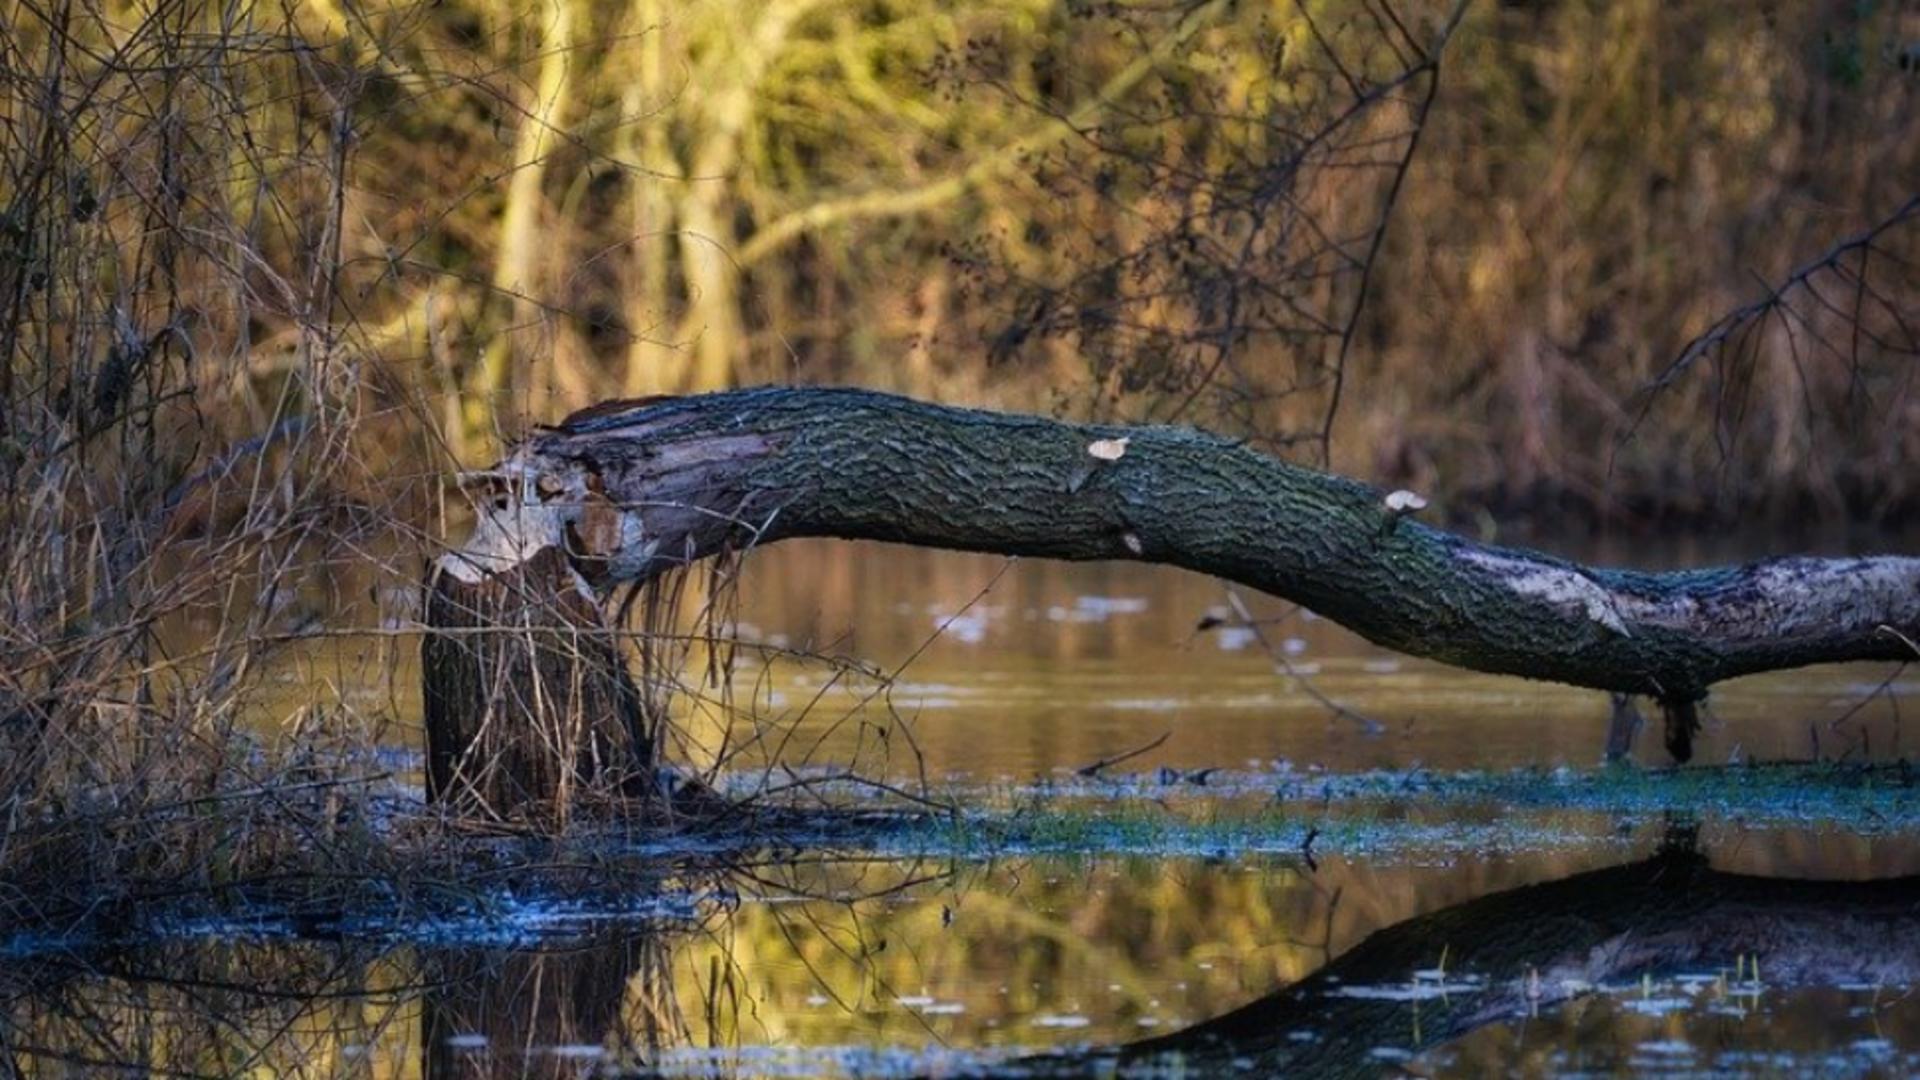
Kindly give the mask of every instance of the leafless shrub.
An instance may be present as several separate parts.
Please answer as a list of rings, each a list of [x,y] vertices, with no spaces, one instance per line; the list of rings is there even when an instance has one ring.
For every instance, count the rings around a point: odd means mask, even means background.
[[[319,611],[338,603],[343,564],[374,565],[399,532],[387,505],[406,482],[380,478],[358,438],[378,402],[378,362],[356,341],[342,288],[353,103],[366,85],[364,71],[325,58],[301,41],[287,14],[187,0],[135,8],[20,3],[0,39],[0,485],[0,808],[0,923],[251,886],[285,888],[307,876],[364,869],[380,858],[375,798],[394,777],[373,749],[387,720],[380,709],[321,694],[273,708],[287,723],[279,733],[258,724],[272,686],[262,673],[319,630]]]
[[[1706,397],[1710,415],[1710,438],[1720,467],[1719,503],[1735,507],[1754,502],[1765,489],[1800,473],[1819,478],[1811,493],[1821,508],[1840,516],[1853,509],[1870,519],[1893,517],[1905,486],[1883,481],[1905,469],[1919,446],[1920,397],[1915,392],[1920,370],[1920,195],[1913,195],[1874,223],[1792,270],[1776,283],[1760,282],[1757,298],[1727,310],[1690,341],[1638,391],[1633,421],[1619,436],[1620,445],[1634,439],[1649,414],[1694,378],[1702,384],[1694,393]],[[1858,507],[1861,494],[1877,497],[1882,505]]]
[[[1249,26],[1231,5],[1211,3],[1090,10],[1087,17],[1108,20],[1115,35],[1156,43],[1138,62],[1153,64],[1152,88],[1075,131],[1075,139],[1032,160],[1035,184],[1053,199],[1053,209],[1026,225],[1027,235],[978,244],[958,254],[976,289],[1014,313],[989,342],[994,359],[1071,353],[1092,366],[1092,403],[1062,400],[1063,407],[1162,422],[1207,417],[1274,447],[1305,445],[1325,459],[1368,288],[1392,212],[1438,88],[1442,51],[1461,10],[1427,12],[1417,21],[1388,0],[1369,0],[1336,13],[1303,3]],[[1198,66],[1154,62],[1167,42],[1203,52],[1212,36],[1257,34],[1264,66],[1251,82],[1208,79]],[[1015,107],[1047,113],[1049,105],[997,80],[990,48],[953,59],[956,80],[999,89]]]

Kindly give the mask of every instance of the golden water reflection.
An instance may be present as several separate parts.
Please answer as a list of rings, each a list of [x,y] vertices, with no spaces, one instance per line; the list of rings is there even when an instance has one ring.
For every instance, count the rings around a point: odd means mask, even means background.
[[[1269,642],[1309,691],[1240,627],[1196,628],[1226,602],[1222,584],[1197,575],[1148,565],[1026,561],[862,543],[795,541],[752,553],[721,628],[742,643],[729,687],[731,711],[683,706],[681,751],[704,766],[723,745],[729,768],[761,770],[777,749],[787,763],[857,768],[876,777],[1023,781],[1073,768],[1168,735],[1165,744],[1127,767],[1270,767],[1275,761],[1340,770],[1424,766],[1443,769],[1594,765],[1600,758],[1609,711],[1604,694],[1510,677],[1483,675],[1394,655],[1269,597],[1244,594],[1257,617]],[[1696,760],[1883,759],[1911,754],[1916,736],[1903,730],[1897,703],[1920,692],[1920,674],[1886,665],[1844,665],[1739,679],[1716,688]],[[416,647],[412,638],[341,635],[311,641],[282,658],[257,711],[270,727],[322,696],[392,720],[386,739],[410,751],[419,741]],[[348,568],[313,587],[316,594],[346,599],[330,623],[405,627],[409,582],[359,582]],[[1716,563],[1763,554],[1766,549],[1669,543],[1621,549],[1586,541],[1554,541],[1547,546],[1598,561],[1652,566]],[[1382,725],[1377,735],[1330,710],[1316,694]],[[703,670],[686,673],[685,685],[710,698],[721,695]],[[887,675],[881,680],[793,653],[817,653]],[[1656,732],[1645,732],[1638,748],[1644,761],[1664,761]],[[1856,711],[1891,676],[1883,694]]]
[[[1023,779],[1077,766],[1172,732],[1163,748],[1128,765],[1243,768],[1282,760],[1340,770],[1425,766],[1444,769],[1597,764],[1609,712],[1604,694],[1514,678],[1462,671],[1382,651],[1327,621],[1302,613],[1262,628],[1268,640],[1318,693],[1385,726],[1378,736],[1337,715],[1284,673],[1252,637],[1233,625],[1195,629],[1226,602],[1222,584],[1181,570],[1134,565],[1027,562],[871,545],[811,544],[777,545],[749,561],[740,629],[750,638],[851,654],[901,675],[890,696],[892,716],[876,702],[856,711],[865,689],[835,686],[822,695],[819,670],[783,670],[742,676],[761,689],[757,709],[774,724],[797,724],[802,742],[838,724],[823,753],[849,757],[859,733],[849,711],[877,725],[906,723],[931,775]],[[1852,664],[1742,679],[1717,687],[1700,761],[1812,757],[1810,725],[1818,729],[1821,756],[1888,757],[1911,752],[1913,744],[1884,697],[1831,731],[1827,724],[1876,688],[1895,666]],[[1576,552],[1602,561],[1694,565],[1754,554],[1666,545],[1657,550]],[[1241,590],[1258,619],[1281,617],[1291,606]],[[919,763],[894,739],[887,772],[912,776]],[[1907,673],[1888,688],[1901,697],[1920,693],[1920,674]],[[1642,734],[1641,756],[1662,761],[1656,731]]]
[[[1656,838],[1646,830],[1633,841],[1500,855],[1363,862],[1324,858],[1314,870],[1292,859],[1031,858],[968,866],[851,860],[776,865],[739,874],[739,907],[711,911],[696,925],[586,927],[574,937],[513,945],[188,939],[112,956],[19,958],[5,966],[4,1045],[25,1076],[85,1076],[113,1061],[152,1073],[405,1077],[578,1076],[596,1070],[702,1069],[728,1075],[867,1073],[890,1061],[911,1069],[974,1064],[1046,1049],[1120,1044],[1210,1020],[1305,978],[1376,931],[1529,883],[1548,882],[1643,856]],[[1559,1019],[1499,1023],[1436,1059],[1462,1070],[1494,1061],[1631,1060],[1660,1025],[1692,1024],[1686,1015],[1650,1019],[1631,1007],[1577,1002]],[[1707,839],[1716,862],[1772,875],[1868,876],[1914,862],[1911,845],[1892,839],[1835,844],[1825,834],[1784,832],[1762,847],[1725,830]],[[1778,1029],[1756,1016],[1730,1033],[1727,1015],[1711,1015],[1719,1043],[1754,1050],[1822,1045],[1803,1021]],[[1920,1009],[1875,1013],[1882,1039],[1920,1050]],[[1796,1017],[1804,999],[1779,991],[1774,1003]],[[1434,937],[1431,963],[1445,969],[1448,942]],[[768,1053],[810,1051],[771,1065]],[[1905,1000],[1905,988],[1885,987],[1886,1001]]]

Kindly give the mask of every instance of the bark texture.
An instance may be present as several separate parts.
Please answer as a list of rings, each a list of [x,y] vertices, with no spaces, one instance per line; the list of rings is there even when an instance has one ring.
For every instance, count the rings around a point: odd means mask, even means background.
[[[1407,504],[1365,484],[1286,463],[1226,439],[1186,428],[1097,426],[947,407],[857,390],[764,388],[680,398],[602,404],[536,433],[484,478],[514,494],[468,547],[475,558],[511,561],[511,552],[561,546],[595,588],[636,581],[724,549],[803,536],[838,537],[1071,560],[1122,559],[1169,564],[1235,581],[1300,603],[1387,648],[1468,668],[1654,697],[1667,706],[1669,745],[1682,760],[1689,752],[1695,704],[1715,682],[1741,675],[1823,662],[1911,658],[1920,635],[1920,558],[1790,558],[1723,568],[1653,573],[1587,567],[1535,551],[1483,545],[1413,520]]]
[[[429,798],[466,812],[501,818],[564,816],[576,793],[595,785],[628,793],[652,777],[652,743],[640,699],[594,597],[583,586],[560,549],[548,547],[496,572],[478,575],[468,567],[439,567],[430,575],[426,601],[427,622],[438,631],[423,638],[422,661]]]

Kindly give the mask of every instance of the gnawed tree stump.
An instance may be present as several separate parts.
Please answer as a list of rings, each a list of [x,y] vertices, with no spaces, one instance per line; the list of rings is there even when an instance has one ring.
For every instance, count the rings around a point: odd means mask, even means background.
[[[1484,545],[1413,520],[1420,500],[1392,497],[1356,481],[1289,464],[1227,439],[1184,428],[1098,426],[940,406],[855,389],[763,389],[600,406],[538,432],[486,475],[512,496],[490,511],[457,557],[502,568],[544,548],[561,549],[592,590],[643,580],[716,553],[793,537],[834,537],[1068,560],[1132,560],[1173,565],[1251,586],[1310,608],[1381,646],[1471,669],[1653,697],[1663,706],[1672,755],[1685,761],[1708,686],[1736,676],[1826,662],[1912,659],[1920,636],[1920,558],[1777,558],[1737,567],[1653,573],[1587,567],[1535,551]]]
[[[516,560],[448,556],[430,572],[425,607],[430,633],[423,640],[422,659],[429,797],[460,810],[501,818],[530,816],[562,820],[577,794],[588,789],[643,795],[652,789],[654,741],[641,698],[596,598],[561,548],[546,545]]]

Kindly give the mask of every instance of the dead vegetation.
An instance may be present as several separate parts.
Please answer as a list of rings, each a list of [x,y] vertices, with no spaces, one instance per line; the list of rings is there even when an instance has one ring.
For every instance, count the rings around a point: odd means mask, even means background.
[[[920,67],[880,65],[886,50],[932,26],[959,48],[993,37],[1005,12],[984,7],[949,27],[931,5],[860,21],[793,4],[756,69],[705,13],[667,21],[659,4],[555,3],[493,44],[476,30],[501,12],[480,3],[406,6],[373,16],[348,3],[273,9],[182,0],[95,5],[29,0],[10,6],[0,38],[0,883],[0,926],[65,925],[153,902],[278,900],[339,907],[375,888],[434,903],[463,872],[513,863],[529,814],[428,811],[418,795],[418,762],[385,749],[418,742],[410,700],[355,697],[328,665],[365,664],[400,686],[417,614],[412,588],[468,496],[440,479],[486,455],[512,413],[548,415],[619,388],[710,386],[752,376],[859,377],[962,397],[1042,397],[1064,354],[1042,350],[1021,372],[933,357],[941,334],[961,357],[995,328],[992,313],[965,316],[955,235],[1004,235],[1006,264],[1104,279],[1093,264],[1064,268],[1041,259],[1073,222],[1169,220],[1151,185],[1109,186],[1071,201],[1013,176],[1038,155],[1063,175],[1081,133],[1123,150],[1148,127],[1191,129],[1194,103],[1248,95],[1225,74],[1170,70],[1165,52],[1137,53],[1165,12],[1056,12],[1033,29],[1087,46],[1025,55],[1019,71],[948,67],[933,44]],[[582,769],[565,805],[589,807],[583,825],[636,825],[622,792],[665,757],[696,778],[745,767],[751,799],[825,804],[879,755],[915,756],[910,723],[861,719],[855,761],[832,764],[731,676],[735,638],[729,614],[738,551],[617,598],[604,646],[637,658],[626,737],[646,752],[616,769]],[[1471,437],[1434,419],[1436,394],[1514,418],[1486,447],[1522,446],[1529,470],[1567,459],[1523,425],[1558,408],[1593,411],[1577,438],[1620,430],[1620,398],[1664,355],[1628,328],[1696,326],[1703,269],[1631,277],[1629,314],[1594,323],[1553,307],[1549,347],[1504,338],[1414,395],[1367,411],[1353,428],[1380,458],[1367,472],[1468,489],[1487,478],[1452,466]],[[1912,214],[1771,289],[1717,340],[1769,334],[1768,370],[1793,368],[1796,320],[1831,320],[1829,278],[1876,314],[1847,350],[1819,350],[1800,385],[1722,364],[1723,383],[1666,395],[1697,417],[1758,393],[1766,420],[1719,459],[1790,494],[1826,474],[1817,439],[1872,437],[1861,416],[1911,417],[1910,379],[1857,360],[1912,352],[1898,302],[1872,283],[1903,268]],[[1343,270],[1340,299],[1380,253],[1384,291],[1399,290],[1485,222],[1436,210],[1436,182],[1406,169],[1438,63],[1403,27],[1363,57],[1394,58],[1398,79],[1359,71],[1388,121],[1339,130],[1349,152],[1384,138],[1416,227]],[[1455,300],[1450,329],[1373,314],[1320,335],[1377,385],[1426,369],[1460,333],[1479,335],[1540,298],[1496,290]],[[1483,280],[1602,280],[1660,259],[1526,241],[1531,203],[1473,264],[1433,275],[1435,294]],[[1671,132],[1629,185],[1581,175],[1580,108],[1556,104],[1552,174],[1631,238],[1654,229],[1626,205],[1689,152]],[[1896,85],[1868,79],[1870,103],[1801,157],[1882,124],[1881,167],[1833,181],[1837,202],[1871,202],[1911,151]],[[1819,504],[1900,506],[1910,423]],[[1251,35],[1219,20],[1189,29],[1209,42],[1256,41],[1343,63],[1360,22]],[[1681,490],[1705,477],[1699,446],[1645,441],[1629,483]],[[878,99],[889,117],[852,152],[826,155],[807,108],[864,109]],[[765,76],[677,98],[662,71],[672,49],[711,71]],[[1649,51],[1659,17],[1640,10],[1614,59],[1628,70],[1674,62]],[[821,680],[884,703],[892,675],[834,660]],[[1465,58],[1474,99],[1504,100],[1507,65]],[[1277,369],[1195,315],[1188,343]],[[1268,55],[1265,110],[1295,70]],[[1469,162],[1457,127],[1435,130],[1441,156]],[[992,167],[913,180],[984,150]],[[1846,235],[1828,215],[1813,215],[1792,237]],[[604,41],[580,36],[608,10],[622,17]],[[1628,357],[1597,380],[1575,359]],[[1680,367],[1715,367],[1712,334]],[[1536,246],[1575,260],[1534,274]],[[735,803],[711,816],[733,830],[752,814]],[[1347,82],[1323,64],[1310,80],[1322,92]],[[1704,165],[1663,208],[1702,192]],[[1226,21],[1231,5],[1206,4],[1186,14]],[[1586,474],[1545,478],[1586,491],[1600,482]],[[837,76],[809,69],[813,54],[835,54]],[[1746,138],[1724,160],[1748,163],[1758,151]],[[1760,469],[1752,446],[1784,432]],[[1105,322],[1062,318],[1071,338]],[[1166,274],[1185,266],[1163,234]],[[902,264],[923,284],[898,296]],[[1190,400],[1190,377],[1160,401]],[[876,174],[901,190],[859,189]]]
[[[407,707],[354,689],[397,682],[415,613],[414,584],[431,548],[413,523],[459,511],[435,486],[449,464],[417,385],[396,373],[356,314],[367,285],[347,256],[359,103],[376,64],[347,65],[314,49],[293,15],[183,0],[141,6],[15,5],[0,36],[0,562],[0,933],[131,926],[129,912],[270,906],[326,914],[369,902],[391,909],[473,902],[490,875],[527,857],[500,828],[483,829],[422,804],[415,760],[386,748],[416,742]]]

